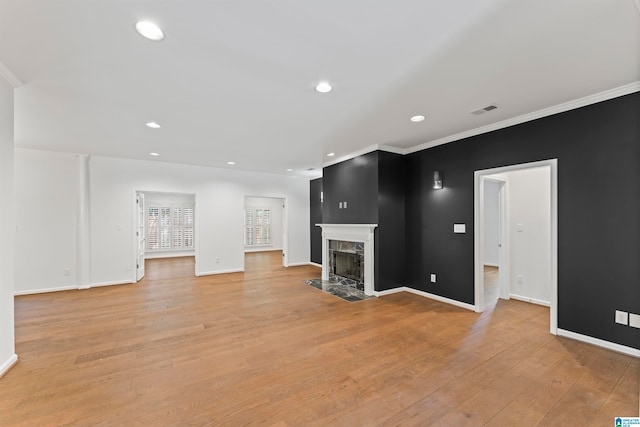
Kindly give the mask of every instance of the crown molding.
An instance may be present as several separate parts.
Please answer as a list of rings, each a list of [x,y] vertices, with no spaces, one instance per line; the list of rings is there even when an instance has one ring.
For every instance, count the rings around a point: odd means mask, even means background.
[[[23,84],[1,61],[0,64],[0,77],[4,78],[9,84],[15,88],[17,88],[23,85]]]
[[[407,154],[405,149],[397,147],[387,145],[379,144],[374,144],[361,149],[339,157],[331,160],[327,162],[323,163],[322,168],[326,167],[340,163],[371,152],[378,151],[384,151],[402,155]]]
[[[390,152],[404,155],[474,136],[486,133],[560,113],[568,111],[640,91],[640,80],[629,84],[580,98],[560,104],[491,124],[455,134],[407,148],[402,148],[389,145],[374,144],[324,163],[322,167],[330,166],[377,150]],[[640,0],[635,0],[638,5],[640,11]]]
[[[636,92],[640,91],[640,80],[632,83],[612,89],[553,106],[505,120],[452,135],[411,147],[405,150],[405,154],[412,153],[436,146],[501,129],[545,117],[604,101]]]

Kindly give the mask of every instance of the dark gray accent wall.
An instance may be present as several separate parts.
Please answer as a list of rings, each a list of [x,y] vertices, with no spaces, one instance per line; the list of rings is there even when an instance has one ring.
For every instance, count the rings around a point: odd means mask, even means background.
[[[640,314],[640,92],[629,95],[459,141],[417,152],[407,156],[406,227],[408,281],[411,287],[470,304],[474,303],[473,239],[474,171],[553,158],[558,158],[558,327],[567,330],[635,348],[640,348],[640,330],[613,323],[616,309]],[[433,170],[443,172],[444,190],[432,190]],[[467,234],[452,234],[452,227],[455,222],[467,223]],[[439,274],[437,284],[429,284],[427,275],[432,272]]]
[[[414,153],[403,157],[384,152],[374,152],[324,169],[324,196],[323,223],[380,223],[376,235],[376,290],[384,290],[402,285],[474,305],[474,249],[473,245],[474,171],[550,159],[558,158],[558,328],[640,349],[640,329],[614,323],[615,309],[640,314],[640,92]],[[440,171],[444,181],[444,190],[432,189],[434,170]],[[453,223],[466,223],[467,234],[453,234]],[[347,200],[348,210],[337,210],[337,202]],[[427,278],[430,273],[437,273],[437,283],[431,284]],[[400,248],[404,239],[404,253]]]
[[[375,233],[374,283],[377,291],[395,288],[404,284],[404,272],[405,230],[404,226],[405,192],[405,158],[401,155],[380,151],[376,151],[324,168],[322,184],[324,194],[323,213],[323,222],[337,224],[378,224]],[[347,208],[339,208],[339,202],[347,202]]]
[[[322,264],[322,229],[315,224],[323,223],[322,206],[321,197],[323,190],[323,178],[320,178],[310,181],[310,256],[311,262]]]
[[[378,152],[372,152],[331,166],[323,168],[323,187],[324,191],[323,214],[324,223],[343,224],[357,224],[378,223]],[[339,203],[347,202],[347,209],[339,208]]]
[[[376,290],[381,291],[405,285],[405,185],[405,157],[401,155],[379,151],[378,156],[378,225],[375,236],[375,250]]]

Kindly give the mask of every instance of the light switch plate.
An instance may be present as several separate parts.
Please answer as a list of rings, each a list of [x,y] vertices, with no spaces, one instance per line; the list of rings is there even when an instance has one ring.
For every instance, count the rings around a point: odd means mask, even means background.
[[[436,283],[436,274],[430,274],[430,280],[432,283]]]
[[[615,313],[615,322],[619,324],[627,325],[628,323],[628,312],[627,312],[616,310]]]
[[[632,313],[629,313],[629,326],[636,328],[640,328],[640,315]]]
[[[466,224],[454,224],[454,233],[466,233]]]
[[[523,232],[524,230],[524,228],[522,223],[518,223],[516,226],[516,231],[519,232]]]

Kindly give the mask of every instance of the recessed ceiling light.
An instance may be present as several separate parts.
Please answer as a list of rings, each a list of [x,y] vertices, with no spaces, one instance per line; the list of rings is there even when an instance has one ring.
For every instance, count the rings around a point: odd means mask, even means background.
[[[231,161],[228,161],[227,164],[230,165],[235,165],[235,162]]]
[[[292,172],[294,170],[290,168],[289,168],[285,170],[288,172]]]
[[[420,122],[426,119],[424,115],[416,115],[414,116],[413,116],[409,119],[413,122]]]
[[[327,154],[328,157],[332,157],[335,156],[335,153],[333,152]]]
[[[321,82],[316,85],[315,90],[320,93],[327,93],[331,91],[333,89],[331,85],[327,82]]]
[[[159,153],[155,152],[151,152],[150,154],[149,152],[149,155],[154,156],[159,156]]]
[[[155,24],[149,21],[139,21],[134,25],[139,34],[148,39],[155,41],[159,41],[164,39],[164,35],[161,29]]]
[[[148,122],[147,121],[146,126],[150,128],[157,129],[161,127],[158,123],[154,122]]]

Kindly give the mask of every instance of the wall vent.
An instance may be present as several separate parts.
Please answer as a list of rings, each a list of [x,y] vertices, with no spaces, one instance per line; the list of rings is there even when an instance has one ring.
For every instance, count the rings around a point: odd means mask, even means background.
[[[471,112],[472,114],[477,115],[483,114],[490,111],[494,110],[498,108],[498,106],[494,104],[492,104],[487,106]]]

